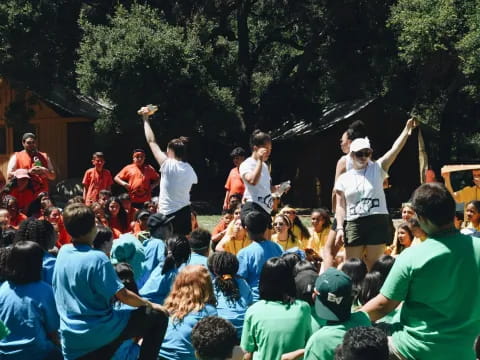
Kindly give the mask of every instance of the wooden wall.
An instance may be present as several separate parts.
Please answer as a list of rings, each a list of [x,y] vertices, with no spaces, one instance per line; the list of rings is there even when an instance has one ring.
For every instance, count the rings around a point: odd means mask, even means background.
[[[35,131],[37,138],[38,149],[43,152],[47,152],[53,163],[57,173],[57,180],[65,179],[69,176],[68,171],[68,162],[67,129],[68,123],[89,122],[93,120],[80,117],[62,117],[44,102],[40,100],[33,108],[35,114],[30,123],[35,127]],[[13,138],[13,129],[7,127],[6,146],[7,150],[7,154],[0,154],[0,170],[6,175],[8,160],[13,152],[22,150],[23,148],[18,146],[19,140]],[[8,106],[15,96],[14,92],[5,80],[0,80],[0,126],[5,126],[5,112]]]

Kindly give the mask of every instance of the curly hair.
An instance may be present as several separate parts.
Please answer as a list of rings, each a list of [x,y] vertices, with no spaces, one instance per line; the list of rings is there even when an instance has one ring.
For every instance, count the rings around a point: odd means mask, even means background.
[[[216,359],[225,359],[231,357],[233,349],[237,342],[237,339],[235,327],[228,320],[215,316],[209,316],[200,320],[193,328],[191,336],[192,344],[195,350],[199,360]]]
[[[216,306],[216,301],[210,276],[208,271],[203,265],[188,265],[178,274],[173,285],[170,293],[165,300],[164,305],[171,315],[172,319],[181,321],[188,314],[193,311],[199,311],[208,304]]]
[[[55,231],[52,224],[45,220],[38,220],[34,218],[28,218],[21,223],[18,230],[15,235],[14,243],[22,241],[32,241],[38,244],[44,251],[48,251],[54,244],[55,235]]]
[[[178,236],[170,238],[166,241],[165,248],[165,258],[161,274],[164,274],[173,269],[178,267],[189,260],[191,254],[191,250],[188,239],[184,236]]]
[[[213,282],[215,290],[220,291],[225,295],[228,301],[235,302],[240,299],[240,294],[238,286],[235,280],[237,272],[238,272],[239,264],[238,260],[235,255],[224,251],[217,252],[210,256],[208,260],[208,267],[210,272],[214,274],[215,278]]]

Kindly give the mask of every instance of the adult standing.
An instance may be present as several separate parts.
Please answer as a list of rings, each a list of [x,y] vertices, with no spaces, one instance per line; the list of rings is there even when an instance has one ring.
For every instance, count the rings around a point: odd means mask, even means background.
[[[129,193],[132,204],[135,208],[142,208],[145,202],[151,200],[151,193],[152,189],[159,185],[160,177],[159,175],[151,165],[145,164],[145,151],[142,149],[135,149],[133,152],[133,163],[124,167],[115,177],[114,179],[116,183],[124,187]]]
[[[368,138],[357,138],[350,145],[350,155],[353,162],[353,168],[340,176],[335,185],[337,199],[336,214],[337,225],[336,230],[337,243],[343,241],[344,234],[346,234],[346,258],[364,258],[368,268],[383,254],[385,245],[389,238],[393,238],[383,186],[383,181],[387,176],[388,170],[404,146],[412,129],[417,125],[414,119],[409,119],[404,129],[392,146],[392,148],[376,161],[371,161],[372,151]],[[347,220],[344,231],[344,219]]]
[[[478,305],[480,296],[480,243],[477,238],[461,234],[454,226],[455,203],[448,191],[443,185],[436,183],[423,184],[414,192],[412,203],[415,210],[421,227],[428,235],[427,240],[402,252],[397,258],[378,295],[363,306],[362,310],[368,313],[372,321],[376,321],[392,311],[401,303],[399,322],[394,324],[395,329],[389,341],[391,355],[390,359],[428,359],[445,360],[454,358],[459,359],[474,359],[474,341],[480,330],[480,309]]]
[[[186,149],[187,138],[183,137],[170,140],[168,144],[166,153],[162,151],[160,147],[156,141],[155,136],[150,124],[149,115],[150,111],[148,107],[142,107],[139,112],[142,115],[146,140],[155,158],[160,166],[160,171],[162,176],[160,182],[160,192],[158,206],[158,212],[173,218],[171,222],[173,226],[173,232],[179,235],[186,235],[190,233],[192,229],[190,199],[190,192],[192,184],[197,184],[198,180],[197,176],[190,164],[185,161],[187,148]]]
[[[27,169],[34,185],[35,189],[35,193],[44,192],[48,192],[48,180],[53,181],[56,177],[53,165],[47,153],[38,151],[36,139],[36,135],[32,133],[25,133],[22,137],[22,143],[24,150],[14,153],[11,157],[7,166],[7,177],[10,181],[14,176],[15,169]]]
[[[245,150],[240,147],[236,147],[231,153],[232,160],[235,167],[231,169],[225,185],[226,192],[223,207],[224,210],[230,208],[230,196],[234,194],[238,194],[241,196],[243,196],[245,190],[245,186],[243,181],[240,175],[239,168],[241,163],[245,160],[246,154]]]
[[[474,186],[467,186],[457,191],[454,191],[451,182],[450,176],[450,172],[442,173],[442,177],[444,178],[445,182],[445,186],[452,196],[457,203],[465,203],[466,208],[466,204],[473,200],[480,200],[480,169],[472,169],[472,175]]]
[[[255,130],[250,137],[250,144],[252,151],[252,155],[244,161],[242,163],[238,169],[246,187],[244,197],[245,203],[241,211],[241,215],[242,223],[245,224],[245,218],[251,211],[256,211],[263,215],[270,225],[271,221],[271,214],[273,206],[273,200],[272,193],[278,189],[278,185],[272,187],[270,173],[268,167],[265,162],[268,160],[272,150],[272,144],[270,135],[259,130]]]

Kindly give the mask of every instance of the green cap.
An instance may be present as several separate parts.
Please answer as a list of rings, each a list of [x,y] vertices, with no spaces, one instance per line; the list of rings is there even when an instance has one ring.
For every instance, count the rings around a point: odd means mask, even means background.
[[[352,281],[346,274],[341,271],[334,268],[330,268],[318,277],[315,283],[315,291],[316,295],[315,304],[315,311],[319,318],[331,321],[345,321],[350,318],[352,302]]]

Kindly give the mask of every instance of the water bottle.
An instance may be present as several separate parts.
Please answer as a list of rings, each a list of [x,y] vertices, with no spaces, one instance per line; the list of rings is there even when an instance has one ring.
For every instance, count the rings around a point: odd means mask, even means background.
[[[33,160],[34,162],[34,166],[38,166],[42,167],[43,165],[38,156],[34,156]]]
[[[290,179],[279,184],[278,190],[274,193],[273,194],[272,193],[273,197],[280,198],[286,190],[290,188],[291,184]]]

